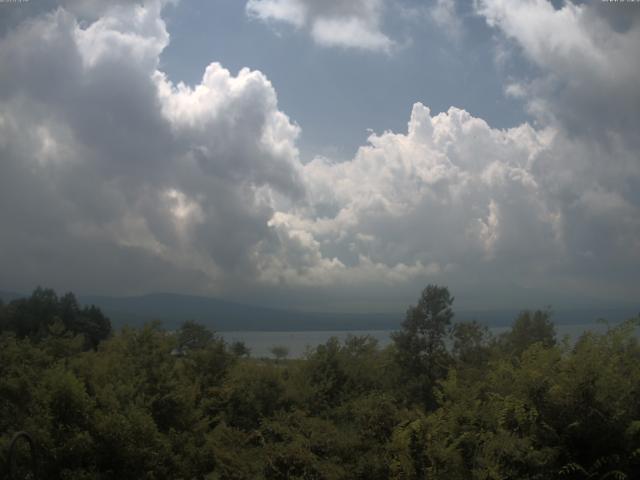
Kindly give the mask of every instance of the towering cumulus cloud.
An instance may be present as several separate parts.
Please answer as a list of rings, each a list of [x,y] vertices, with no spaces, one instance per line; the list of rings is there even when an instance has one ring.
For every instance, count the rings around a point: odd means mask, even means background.
[[[352,159],[341,162],[321,157],[302,163],[295,143],[301,128],[279,110],[276,93],[263,73],[246,69],[233,74],[216,62],[207,66],[200,82],[193,86],[177,83],[160,69],[159,56],[170,40],[159,3],[70,4],[23,21],[5,31],[0,41],[0,224],[0,284],[30,289],[35,281],[64,288],[119,294],[165,290],[218,294],[253,289],[284,294],[314,292],[347,296],[361,289],[390,296],[428,281],[446,283],[459,291],[500,292],[521,306],[517,291],[548,299],[548,285],[567,296],[629,300],[635,298],[640,252],[640,168],[637,130],[640,108],[639,57],[632,52],[639,42],[640,19],[607,17],[598,5],[555,8],[544,0],[518,2],[479,0],[475,8],[504,44],[536,66],[535,77],[512,77],[506,93],[523,97],[537,122],[500,130],[456,107],[437,114],[418,102],[413,106],[406,132],[373,133]],[[309,30],[318,43],[386,50],[393,44],[380,30],[382,1],[316,2],[302,0],[250,0],[246,8],[256,18],[285,21]]]
[[[160,14],[161,4],[113,6],[85,27],[63,7],[24,23],[7,34],[0,43],[0,60],[4,69],[0,81],[0,155],[2,162],[0,217],[4,225],[0,254],[4,268],[2,282],[27,285],[35,279],[51,284],[76,284],[80,278],[85,290],[112,290],[116,284],[132,290],[214,288],[235,275],[251,277],[251,251],[258,242],[268,241],[275,197],[298,198],[302,193],[295,139],[299,131],[277,107],[276,93],[262,73],[244,69],[234,76],[218,64],[208,65],[200,84],[192,88],[169,81],[157,68],[159,55],[170,40]]]

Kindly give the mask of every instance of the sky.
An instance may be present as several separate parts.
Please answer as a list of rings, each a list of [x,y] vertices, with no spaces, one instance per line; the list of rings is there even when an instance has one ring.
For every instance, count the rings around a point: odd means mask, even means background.
[[[531,0],[116,0],[30,0],[0,3],[0,290],[28,291],[39,285],[85,294],[122,295],[169,292],[219,297],[247,303],[309,310],[384,312],[407,307],[427,284],[447,285],[461,308],[475,309],[637,305],[640,286],[640,3]]]

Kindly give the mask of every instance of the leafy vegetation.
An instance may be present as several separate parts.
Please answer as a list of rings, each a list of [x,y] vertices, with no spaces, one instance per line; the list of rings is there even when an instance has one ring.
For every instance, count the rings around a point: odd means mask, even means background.
[[[446,288],[428,285],[388,348],[381,349],[371,337],[352,337],[343,342],[333,339],[309,352],[305,359],[285,359],[287,349],[273,353],[277,360],[251,358],[244,344],[229,344],[194,321],[171,333],[156,323],[112,333],[107,320],[97,308],[80,308],[71,293],[59,298],[50,290],[37,289],[32,296],[0,307],[0,477],[7,475],[7,447],[15,431],[28,430],[40,448],[40,478],[55,479],[403,479],[640,479],[640,346],[636,333],[640,320],[634,318],[601,334],[587,332],[573,344],[557,340],[549,311],[523,312],[507,333],[495,338],[480,323],[454,323],[453,298]]]

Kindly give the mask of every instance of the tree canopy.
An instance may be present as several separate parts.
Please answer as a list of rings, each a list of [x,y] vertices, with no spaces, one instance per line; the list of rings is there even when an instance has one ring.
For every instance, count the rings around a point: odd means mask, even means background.
[[[84,335],[87,347],[96,348],[99,343],[107,338],[111,332],[111,322],[95,305],[80,307],[73,293],[67,293],[59,298],[54,290],[37,287],[29,297],[14,300],[5,305],[0,305],[0,332],[10,331],[20,338],[42,339],[48,336],[54,324],[59,323],[64,331],[74,335]]]
[[[449,356],[445,344],[445,340],[450,332],[451,321],[454,316],[452,306],[454,299],[450,294],[448,288],[435,285],[428,285],[422,292],[416,305],[408,309],[400,331],[393,334],[392,338],[396,347],[396,358],[409,389],[410,398],[423,402],[428,408],[435,407],[435,399],[433,395],[433,388],[439,380],[443,379],[446,374],[449,362]]]
[[[153,322],[140,328],[125,328],[101,339],[97,349],[88,343],[87,322],[101,323],[69,295],[59,298],[50,290],[38,289],[30,298],[0,306],[0,478],[7,478],[9,442],[16,431],[28,431],[39,451],[39,477],[53,480],[120,479],[312,479],[343,480],[640,479],[640,318],[633,319],[600,333],[586,332],[574,343],[557,343],[548,311],[523,312],[504,335],[494,338],[480,323],[453,323],[453,299],[446,288],[430,285],[409,312],[392,345],[382,349],[373,337],[334,338],[310,350],[303,359],[248,358],[244,349],[232,347],[213,332],[191,321],[174,333]],[[185,355],[171,354],[180,346],[188,348]]]

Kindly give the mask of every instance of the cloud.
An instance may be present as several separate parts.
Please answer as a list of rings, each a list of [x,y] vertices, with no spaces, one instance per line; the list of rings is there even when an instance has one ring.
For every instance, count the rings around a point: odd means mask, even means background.
[[[526,89],[529,109],[543,123],[558,122],[565,128],[577,134],[596,135],[603,138],[622,135],[628,140],[635,137],[632,132],[640,120],[640,92],[637,81],[640,70],[640,58],[637,54],[637,46],[640,42],[640,10],[624,5],[599,2],[576,4],[569,1],[556,8],[547,0],[510,1],[506,0],[477,0],[475,4],[477,13],[485,18],[487,23],[501,33],[505,42],[515,42],[526,59],[538,68],[541,73],[533,78],[523,80],[521,87]]]
[[[267,22],[274,21],[287,23],[298,29],[307,29],[316,43],[323,46],[350,48],[373,51],[389,52],[395,43],[381,30],[382,16],[384,9],[384,0],[354,0],[347,2],[336,0],[249,0],[246,5],[247,14],[252,17]]]
[[[369,137],[370,146],[362,147],[352,161],[338,164],[320,157],[303,167],[310,199],[309,205],[294,212],[279,212],[271,221],[281,235],[308,252],[297,263],[308,262],[308,269],[326,269],[329,279],[346,271],[362,271],[362,279],[384,279],[382,269],[374,276],[369,275],[370,265],[386,265],[390,274],[397,278],[393,269],[404,271],[406,281],[417,276],[439,275],[460,268],[481,268],[498,258],[508,264],[504,255],[519,259],[520,269],[524,262],[537,262],[539,257],[547,258],[560,247],[561,239],[557,223],[558,213],[543,201],[541,189],[531,171],[532,158],[549,148],[551,134],[524,126],[508,131],[493,130],[484,121],[472,117],[465,111],[453,108],[432,118],[426,106],[415,104],[406,134],[388,132]],[[518,232],[527,231],[533,244],[521,242]]]
[[[633,151],[621,152],[604,165],[602,160],[612,153],[595,141],[577,140],[554,126],[538,129],[526,124],[507,130],[492,129],[486,122],[454,107],[433,117],[427,107],[417,103],[413,109],[406,134],[389,132],[369,137],[369,146],[362,146],[352,161],[337,163],[321,157],[304,166],[303,174],[309,198],[307,205],[276,213],[270,222],[280,239],[278,256],[264,257],[266,264],[260,269],[273,279],[278,270],[288,283],[395,285],[436,280],[490,295],[498,288],[510,292],[515,288],[548,294],[550,278],[566,296],[631,296],[633,288],[628,285],[640,260],[640,209],[633,185],[639,185],[640,169]]]
[[[463,34],[463,26],[462,21],[456,10],[456,0],[436,0],[434,4],[429,9],[429,15],[432,21],[441,28],[448,36],[454,40],[459,41]]]
[[[531,8],[509,10],[506,2],[486,1],[476,7],[508,42],[513,41],[539,70],[538,77],[517,79],[507,90],[540,110],[536,123],[501,130],[457,107],[437,114],[418,102],[412,108],[406,132],[373,133],[352,159],[340,163],[321,156],[303,165],[295,145],[301,129],[279,108],[275,90],[263,73],[245,68],[234,74],[215,61],[205,68],[201,81],[193,86],[173,81],[160,69],[159,56],[171,40],[161,15],[163,3],[119,4],[81,22],[73,9],[57,8],[12,27],[0,40],[0,159],[1,285],[17,289],[30,289],[34,282],[87,292],[127,294],[163,290],[240,296],[249,291],[262,292],[273,301],[296,298],[407,298],[427,282],[444,283],[482,305],[522,305],[564,298],[635,299],[640,250],[640,168],[633,130],[623,115],[634,115],[634,94],[618,54],[607,56],[591,36],[601,34],[624,50],[637,33],[635,20],[620,26],[610,18],[596,19],[586,7],[548,8],[545,2],[517,3]],[[302,25],[310,25],[320,18],[355,17],[369,2],[303,3]],[[581,104],[582,95],[598,86],[611,93],[611,110]],[[272,2],[267,18],[296,18],[287,8],[295,3]],[[525,32],[518,22],[525,11],[535,24]],[[600,62],[621,71],[621,76],[606,76]],[[589,133],[599,121],[607,122],[602,136]],[[548,29],[547,22],[567,26],[563,34]],[[627,89],[629,106],[615,88]],[[571,83],[572,73],[581,72],[579,84]],[[585,114],[576,120],[572,107]],[[595,52],[580,50],[586,42]],[[584,25],[600,25],[592,33]],[[636,68],[632,58],[624,68]]]
[[[262,73],[244,69],[235,76],[215,62],[207,67],[200,84],[193,87],[173,83],[158,69],[159,55],[169,41],[159,2],[143,5],[121,5],[84,26],[74,15],[63,7],[36,17],[14,29],[0,41],[0,60],[8,73],[0,78],[0,155],[2,166],[0,219],[10,226],[1,241],[2,283],[28,289],[34,281],[58,286],[73,276],[79,289],[118,290],[119,276],[138,279],[150,276],[132,288],[143,291],[153,288],[187,291],[218,291],[233,283],[234,276],[245,278],[253,268],[248,255],[254,245],[270,237],[268,224],[277,198],[294,199],[302,194],[295,141],[300,129],[278,110],[275,91]],[[98,269],[100,280],[88,265],[110,266]],[[109,257],[130,259],[109,264]],[[114,265],[122,267],[116,276]],[[73,253],[62,254],[68,247]]]

